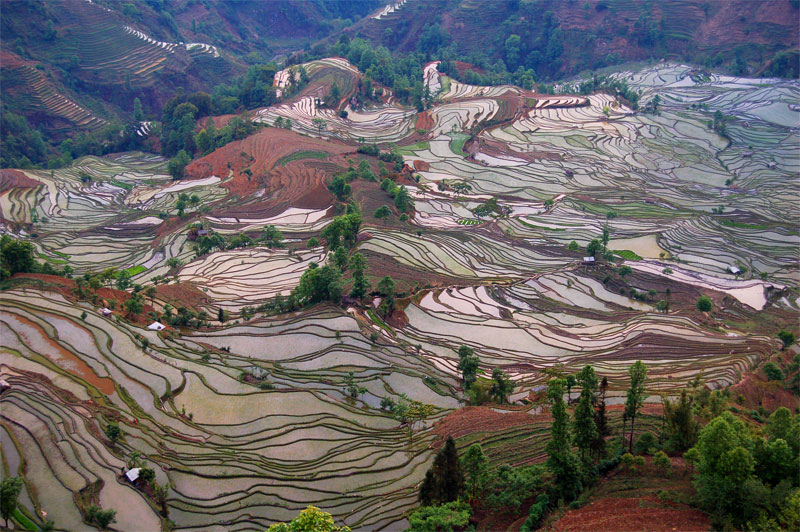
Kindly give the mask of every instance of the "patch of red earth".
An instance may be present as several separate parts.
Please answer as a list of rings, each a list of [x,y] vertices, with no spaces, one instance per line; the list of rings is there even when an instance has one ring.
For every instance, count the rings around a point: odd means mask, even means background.
[[[19,55],[4,49],[0,49],[0,68],[17,68],[23,66],[27,64],[33,64],[33,62],[23,60]]]
[[[430,165],[428,162],[419,160],[415,160],[413,161],[414,169],[417,171],[427,171],[430,169]]]
[[[42,184],[41,183],[29,177],[19,170],[11,169],[0,169],[0,193],[13,188],[34,188]]]
[[[455,61],[455,66],[459,73],[459,76],[463,76],[467,71],[473,71],[481,75],[485,73],[484,69],[481,68],[466,62],[460,61]]]
[[[16,316],[16,319],[28,326],[38,331],[40,336],[48,343],[52,351],[42,354],[52,362],[73,374],[93,386],[106,395],[112,394],[115,390],[114,381],[106,377],[100,378],[88,364],[71,352],[60,345],[56,340],[51,337],[37,324],[22,316]],[[21,332],[19,334],[25,339],[25,334]],[[76,325],[81,325],[76,322]]]
[[[570,510],[548,530],[555,532],[593,532],[631,530],[653,532],[703,532],[711,529],[711,520],[707,514],[686,505],[661,500],[653,494],[636,498],[602,498],[576,510]]]
[[[417,118],[415,124],[415,129],[420,130],[424,130],[428,131],[432,129],[434,125],[434,121],[432,117],[428,111],[423,111],[417,115]]]
[[[237,116],[242,116],[235,114],[227,114],[225,115],[221,115],[208,117],[204,117],[197,119],[196,124],[196,130],[198,131],[204,129],[209,118],[213,121],[215,128],[219,129],[225,127],[229,123],[231,119]]]
[[[353,147],[339,142],[302,136],[291,131],[275,128],[266,128],[240,141],[234,141],[204,157],[193,162],[186,169],[187,177],[200,178],[216,175],[224,179],[222,185],[231,194],[244,198],[254,193],[260,188],[266,188],[266,197],[273,201],[284,201],[295,205],[295,200],[306,200],[306,204],[321,205],[319,195],[324,194],[322,186],[333,174],[347,168],[346,155],[355,153]],[[307,160],[292,161],[282,166],[277,164],[282,158],[298,151],[321,151],[329,154],[324,165],[312,164]],[[332,196],[328,193],[328,205]],[[226,178],[232,172],[232,179]]]
[[[761,370],[755,373],[746,373],[743,377],[742,381],[731,387],[731,396],[735,402],[741,394],[745,398],[743,407],[754,409],[762,407],[771,412],[782,406],[793,410],[800,407],[800,398],[789,390],[784,388],[780,381],[769,381]],[[784,351],[784,362],[788,362],[793,356],[792,351]]]
[[[443,444],[447,437],[451,436],[456,439],[478,432],[492,432],[504,430],[515,427],[551,420],[550,413],[532,414],[525,411],[501,413],[497,412],[486,406],[467,406],[449,414],[434,425],[434,433],[438,436],[433,445],[436,449]]]
[[[193,309],[197,311],[204,306],[210,305],[214,302],[193,283],[185,282],[180,283],[160,285],[156,287],[158,297],[167,301],[176,308],[182,306]]]

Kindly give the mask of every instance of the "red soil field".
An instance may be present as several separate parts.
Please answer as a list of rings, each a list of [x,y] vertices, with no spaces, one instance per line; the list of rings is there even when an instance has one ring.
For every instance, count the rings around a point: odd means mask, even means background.
[[[332,197],[326,188],[325,182],[331,178],[333,174],[346,168],[345,154],[353,154],[353,148],[338,142],[307,137],[287,130],[272,128],[265,128],[257,133],[239,141],[232,142],[208,155],[191,163],[185,171],[190,178],[201,178],[213,175],[223,178],[222,186],[228,189],[231,195],[237,195],[243,198],[254,193],[260,188],[266,188],[265,197],[269,197],[272,203],[285,202],[297,207],[320,208],[330,204]],[[288,162],[283,165],[278,164],[282,158],[301,151],[324,152],[329,155],[322,166],[319,159],[305,159]],[[232,179],[225,179],[232,172]]]
[[[423,112],[418,114],[417,119],[415,125],[415,129],[420,130],[430,130],[434,125],[434,121],[432,117],[428,111]]]
[[[41,183],[26,176],[22,171],[13,169],[0,169],[0,192],[3,192],[9,189],[16,188],[34,188],[40,185]]]

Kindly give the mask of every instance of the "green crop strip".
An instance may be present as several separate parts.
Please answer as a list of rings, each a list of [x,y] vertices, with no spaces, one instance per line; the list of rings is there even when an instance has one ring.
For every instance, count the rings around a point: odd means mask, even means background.
[[[328,153],[324,152],[303,150],[305,151],[299,151],[283,157],[277,161],[277,166],[285,166],[289,163],[295,161],[306,159],[325,159],[328,157]]]

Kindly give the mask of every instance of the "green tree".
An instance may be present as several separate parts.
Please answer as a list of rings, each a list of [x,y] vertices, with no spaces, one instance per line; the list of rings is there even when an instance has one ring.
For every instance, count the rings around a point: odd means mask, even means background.
[[[459,501],[455,501],[438,506],[423,506],[412,513],[409,517],[409,525],[408,532],[452,532],[455,530],[461,530],[468,525],[472,512],[471,507],[466,503]]]
[[[324,119],[320,118],[313,118],[312,120],[312,124],[318,129],[318,133],[321,134],[321,131],[327,128],[327,123]]]
[[[374,215],[375,219],[381,219],[389,217],[392,213],[388,206],[384,205],[375,210]]]
[[[116,443],[122,435],[122,432],[118,424],[113,421],[106,426],[105,431],[106,435],[112,443]]]
[[[365,274],[366,266],[366,261],[361,253],[355,253],[350,260],[350,267],[353,278],[353,286],[349,296],[360,299],[366,296],[370,288],[370,284],[366,278]]]
[[[405,186],[400,186],[394,198],[395,205],[400,212],[405,212],[409,211],[413,209],[413,203],[411,199],[407,189]]]
[[[631,425],[629,443],[629,452],[633,451],[633,437],[634,433],[635,419],[646,397],[645,392],[645,387],[647,375],[647,367],[640,361],[636,361],[628,370],[630,381],[630,387],[627,392],[624,414],[626,419],[630,419]]]
[[[349,260],[348,252],[345,248],[340,246],[333,254],[333,261],[337,268],[342,272],[346,271],[348,266]]]
[[[602,244],[599,239],[593,239],[587,246],[586,251],[588,256],[595,256],[601,252]]]
[[[0,513],[5,522],[5,528],[8,529],[8,521],[13,515],[16,509],[19,495],[23,487],[23,480],[19,477],[5,477],[0,484]]]
[[[598,403],[595,413],[595,423],[597,432],[597,436],[592,444],[592,448],[595,454],[596,460],[598,460],[604,456],[606,446],[605,437],[610,435],[611,431],[609,427],[606,412],[606,404],[605,399],[608,386],[608,380],[604,376],[600,383]]]
[[[546,446],[546,450],[548,455],[547,466],[554,475],[554,487],[561,497],[568,501],[573,500],[580,492],[582,488],[580,463],[572,450],[572,436],[570,432],[570,420],[563,397],[565,389],[565,379],[552,379],[548,382],[547,395],[553,421],[551,425],[551,437]]]
[[[679,398],[675,401],[664,400],[664,406],[665,428],[664,435],[666,439],[665,445],[668,450],[684,452],[696,443],[699,430],[699,425],[695,418],[692,403],[689,394],[687,390],[682,390]]]
[[[191,161],[191,158],[185,150],[181,149],[176,155],[176,156],[169,160],[168,167],[168,171],[174,180],[182,179],[185,175],[185,169]]]
[[[542,490],[544,468],[540,465],[524,467],[511,467],[504,464],[499,467],[487,491],[486,506],[495,510],[513,514],[518,512],[523,502],[531,497],[537,491]]]
[[[143,114],[142,105],[140,100],[137,96],[133,101],[133,121],[139,122],[143,120]]]
[[[461,466],[464,473],[465,481],[465,491],[471,503],[475,504],[479,497],[486,489],[490,479],[490,469],[488,460],[479,443],[475,443],[468,448],[461,460]]]
[[[352,190],[351,186],[343,175],[339,175],[334,177],[330,184],[328,185],[328,189],[341,201],[343,201],[351,194]]]
[[[789,347],[795,343],[796,339],[794,334],[790,332],[782,330],[778,334],[778,338],[782,341],[783,345],[783,351]]]
[[[492,384],[489,393],[492,398],[499,404],[503,404],[507,402],[508,395],[510,395],[513,390],[513,384],[511,380],[503,370],[499,368],[494,368],[492,374]]]
[[[307,247],[309,248],[313,248],[319,246],[319,240],[315,237],[310,237],[307,243]]]
[[[477,378],[477,374],[480,364],[480,360],[471,347],[465,345],[461,345],[458,350],[459,362],[457,367],[462,373],[462,377],[465,390],[469,390]]]
[[[607,251],[608,241],[609,243],[610,231],[608,225],[608,223],[605,223],[602,230],[602,235],[601,239],[603,246],[603,252]]]
[[[569,404],[571,401],[571,389],[577,385],[577,378],[573,375],[567,375],[565,378],[565,383],[567,394],[567,403]]]
[[[169,512],[167,504],[168,497],[170,489],[169,483],[162,485],[154,482],[153,487],[154,496],[156,501],[161,507],[161,512],[162,516],[167,517]]]
[[[35,249],[32,243],[14,239],[7,235],[3,235],[0,239],[0,269],[2,269],[2,273],[0,273],[0,279],[6,278],[17,273],[23,273],[35,271],[37,265],[34,257]]]
[[[758,482],[754,477],[755,461],[750,450],[753,446],[752,438],[743,422],[735,418],[729,411],[711,420],[700,433],[697,444],[692,449],[696,450],[697,464],[697,476],[694,483],[702,506],[716,515],[718,521],[729,515],[739,524],[748,517],[756,517],[745,515],[747,509],[746,498],[751,496],[754,489],[758,489]]]
[[[381,294],[382,298],[380,305],[380,309],[384,317],[391,315],[395,308],[395,299],[394,294],[395,288],[395,284],[393,280],[390,276],[386,276],[378,282],[377,287],[378,292]]]
[[[663,476],[668,476],[672,468],[672,464],[669,458],[663,451],[659,450],[654,454],[653,459],[653,464],[659,471]]]
[[[272,525],[268,528],[268,532],[350,532],[350,528],[346,526],[337,527],[331,514],[323,511],[313,505],[309,505],[306,509],[301,512],[298,516],[288,523],[279,523]]]
[[[354,371],[349,371],[347,376],[344,379],[344,383],[347,394],[350,398],[355,399],[360,395],[367,393],[368,389],[355,383]]]
[[[449,436],[444,446],[437,454],[433,464],[434,475],[437,480],[437,491],[438,499],[441,503],[445,503],[455,501],[459,498],[464,486],[464,478],[461,469],[461,465],[453,438]]]
[[[86,518],[89,523],[96,524],[101,530],[105,530],[108,526],[116,521],[116,510],[112,509],[103,510],[95,504],[88,507],[86,514]]]
[[[587,452],[591,451],[592,447],[598,435],[595,419],[595,411],[593,405],[598,384],[596,375],[592,366],[588,365],[582,369],[577,378],[581,386],[581,391],[577,406],[574,412],[573,429],[575,444],[579,448],[582,460],[585,461],[587,457]]]
[[[140,294],[135,294],[130,297],[124,302],[124,306],[127,312],[131,315],[136,315],[140,314],[143,310],[144,306],[143,299]]]
[[[711,300],[708,296],[701,296],[697,301],[696,305],[697,309],[703,312],[709,312],[713,309],[713,304]]]
[[[341,299],[342,291],[342,286],[341,273],[337,267],[331,265],[327,265],[320,267],[315,263],[311,262],[303,274],[297,286],[291,293],[297,298],[298,303],[302,305],[317,303],[323,301],[330,301],[336,303]]]
[[[784,376],[782,370],[774,363],[768,360],[763,366],[763,370],[768,380],[773,381],[779,381],[783,380]]]

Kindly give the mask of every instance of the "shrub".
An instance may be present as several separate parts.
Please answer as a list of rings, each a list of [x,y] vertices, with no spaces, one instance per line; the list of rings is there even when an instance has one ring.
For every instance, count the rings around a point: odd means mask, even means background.
[[[697,309],[703,312],[709,312],[713,309],[713,304],[711,300],[708,296],[701,296],[697,301],[696,305]]]
[[[784,343],[783,348],[784,350],[794,344],[796,339],[794,334],[790,332],[786,331],[780,331],[777,336]]]
[[[646,432],[639,436],[634,445],[634,452],[637,454],[652,454],[658,449],[659,445],[657,440],[652,433]]]
[[[669,458],[664,452],[659,450],[660,451],[656,452],[653,458],[653,462],[654,466],[658,469],[660,473],[666,476],[671,472],[672,466],[671,462]]]
[[[637,472],[637,466],[641,466],[645,465],[645,461],[644,457],[640,456],[635,456],[629,453],[624,453],[621,458],[621,462],[626,469],[633,473]]]
[[[537,529],[548,508],[549,502],[549,497],[545,494],[540,494],[537,498],[535,503],[531,507],[529,511],[529,516],[521,528],[521,532],[528,532]]]
[[[770,361],[765,363],[763,367],[764,372],[767,377],[769,381],[779,381],[783,380],[784,376],[782,370],[774,363]]]

